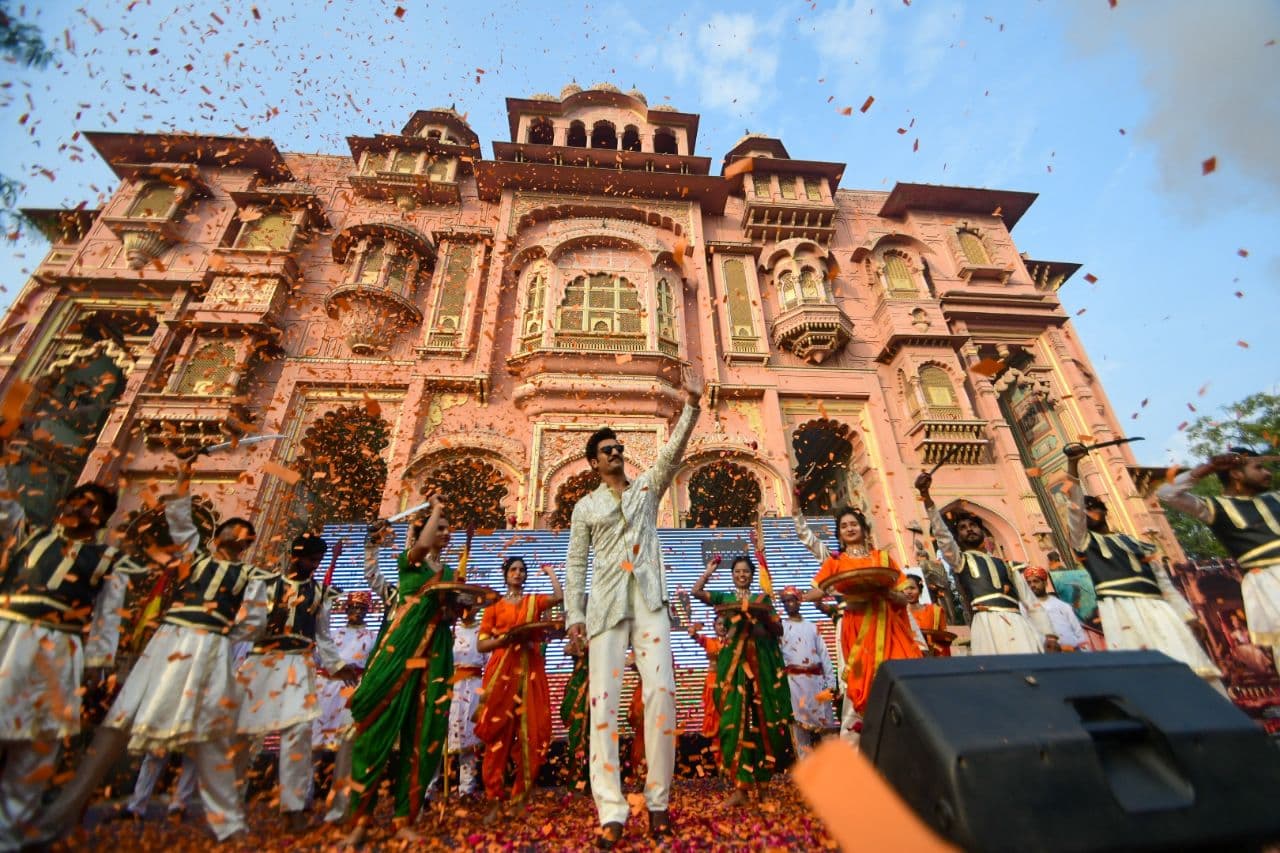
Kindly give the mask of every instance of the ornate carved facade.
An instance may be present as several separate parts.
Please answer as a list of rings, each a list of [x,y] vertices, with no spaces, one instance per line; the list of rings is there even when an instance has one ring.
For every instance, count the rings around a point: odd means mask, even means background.
[[[619,431],[635,471],[652,462],[680,406],[680,374],[691,366],[708,382],[708,403],[664,511],[664,524],[738,524],[790,511],[795,473],[803,475],[805,510],[820,513],[839,501],[860,504],[874,521],[877,541],[906,563],[914,558],[910,526],[925,520],[910,485],[917,471],[944,461],[934,488],[941,502],[963,496],[986,518],[1008,557],[1037,561],[1063,544],[1057,516],[1065,440],[1119,436],[1119,426],[1055,293],[1076,265],[1030,260],[1016,249],[1009,232],[1035,199],[1027,193],[903,183],[886,192],[842,189],[843,164],[793,159],[780,140],[750,134],[718,165],[696,153],[698,118],[603,85],[506,101],[511,135],[487,159],[465,118],[451,108],[415,112],[400,132],[349,138],[350,154],[286,155],[267,140],[160,134],[86,133],[121,183],[101,210],[28,211],[53,245],[0,328],[4,388],[30,391],[14,474],[27,487],[47,481],[45,504],[80,478],[123,483],[123,510],[144,510],[172,477],[170,447],[245,432],[282,433],[284,441],[201,458],[195,488],[223,513],[249,514],[262,522],[264,549],[313,505],[396,512],[432,488],[467,488],[475,525],[560,525],[591,479],[582,451],[590,430],[607,423]],[[1125,448],[1114,448],[1088,472],[1090,490],[1109,497],[1118,526],[1177,550],[1162,517],[1132,486]],[[317,428],[345,420],[372,423],[381,437],[368,448],[317,442]]]

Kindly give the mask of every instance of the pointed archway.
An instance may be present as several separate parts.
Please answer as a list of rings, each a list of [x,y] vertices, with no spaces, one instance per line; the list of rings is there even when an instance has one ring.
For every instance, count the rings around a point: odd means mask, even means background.
[[[506,477],[491,463],[477,457],[464,457],[445,462],[431,471],[427,476],[422,487],[423,494],[440,493],[445,499],[451,526],[463,529],[505,529],[509,523],[505,502],[509,492]]]
[[[762,491],[760,483],[754,474],[744,466],[724,460],[719,460],[705,465],[694,471],[689,480],[689,509],[687,527],[745,527],[753,525],[758,517]]]
[[[389,426],[379,415],[373,414],[364,405],[351,405],[327,412],[305,431],[296,468],[301,475],[296,494],[296,510],[290,522],[293,528],[315,530],[327,523],[372,521],[377,518],[387,477],[387,464],[380,454],[389,446]]]

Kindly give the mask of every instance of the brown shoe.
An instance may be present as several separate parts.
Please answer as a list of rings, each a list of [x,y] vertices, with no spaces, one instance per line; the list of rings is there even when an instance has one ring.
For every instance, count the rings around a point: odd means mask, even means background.
[[[669,814],[667,810],[655,811],[651,810],[649,813],[649,833],[652,838],[658,839],[669,838],[672,834],[672,829]]]
[[[596,842],[596,848],[603,850],[611,850],[621,841],[624,827],[622,823],[616,822],[608,822],[601,827],[597,835]]]

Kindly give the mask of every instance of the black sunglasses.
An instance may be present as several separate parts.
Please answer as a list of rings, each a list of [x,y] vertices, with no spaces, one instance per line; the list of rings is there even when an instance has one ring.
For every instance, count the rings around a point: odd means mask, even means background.
[[[599,448],[599,452],[608,455],[621,455],[625,452],[624,445],[620,443]]]

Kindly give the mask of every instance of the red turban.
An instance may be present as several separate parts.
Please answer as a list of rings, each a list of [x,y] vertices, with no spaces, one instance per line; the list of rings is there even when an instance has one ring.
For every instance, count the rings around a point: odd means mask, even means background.
[[[1025,570],[1024,575],[1025,579],[1029,581],[1034,578],[1038,577],[1047,581],[1049,577],[1048,572],[1043,568],[1037,566],[1033,566]]]

